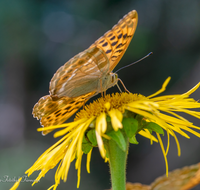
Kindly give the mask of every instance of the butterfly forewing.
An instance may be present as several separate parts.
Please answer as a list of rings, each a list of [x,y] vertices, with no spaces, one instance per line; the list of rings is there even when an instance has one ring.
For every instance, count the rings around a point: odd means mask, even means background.
[[[91,47],[95,46],[103,50],[106,54],[108,58],[109,62],[109,73],[113,70],[120,60],[125,52],[133,36],[137,26],[138,18],[137,11],[133,10],[123,17],[111,30],[106,33],[93,44],[89,47]]]
[[[111,80],[111,74],[110,74],[115,67],[118,63],[125,52],[132,38],[136,28],[138,19],[137,12],[133,10],[123,17],[111,30],[106,33],[87,49],[75,56],[58,69],[51,80],[50,85],[50,95],[42,97],[36,104],[33,109],[33,114],[37,119],[41,119],[41,123],[44,127],[63,123],[65,121],[77,111],[88,99],[102,91],[117,83]],[[50,131],[45,131],[45,135]]]

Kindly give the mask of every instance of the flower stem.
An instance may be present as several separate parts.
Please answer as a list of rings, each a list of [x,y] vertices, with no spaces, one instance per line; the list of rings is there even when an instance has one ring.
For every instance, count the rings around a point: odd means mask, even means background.
[[[110,140],[106,143],[105,143],[109,159],[109,163],[111,175],[112,190],[126,190],[126,161],[127,157],[128,141],[128,137],[125,137],[126,142],[127,146],[126,147],[126,151],[124,151],[120,148],[119,147],[114,140]]]

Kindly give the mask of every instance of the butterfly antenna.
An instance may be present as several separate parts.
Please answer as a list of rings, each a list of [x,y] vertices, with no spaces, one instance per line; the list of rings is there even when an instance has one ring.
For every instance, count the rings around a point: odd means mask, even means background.
[[[142,58],[130,64],[123,67],[122,67],[115,72],[116,73],[121,70],[125,68],[135,64],[139,62],[153,54],[153,52],[151,52]]]

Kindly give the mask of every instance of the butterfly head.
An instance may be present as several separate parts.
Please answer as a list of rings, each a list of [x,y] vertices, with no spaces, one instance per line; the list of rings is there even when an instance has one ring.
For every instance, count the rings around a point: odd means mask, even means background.
[[[104,77],[102,79],[102,87],[101,91],[105,91],[109,88],[117,84],[118,80],[118,75],[115,73],[110,73],[108,74]]]
[[[110,73],[112,86],[116,85],[118,81],[118,74],[114,73]],[[110,85],[110,87],[111,87],[111,86]]]

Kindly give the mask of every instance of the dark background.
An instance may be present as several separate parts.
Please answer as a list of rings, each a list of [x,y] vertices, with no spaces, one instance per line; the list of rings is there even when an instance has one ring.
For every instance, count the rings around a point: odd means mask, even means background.
[[[130,91],[134,93],[140,93],[147,96],[157,91],[168,76],[172,77],[170,84],[164,94],[171,94],[184,93],[200,81],[200,1],[176,0],[103,0],[99,1],[89,0],[8,0],[0,0],[0,149],[0,189],[7,189],[12,186],[13,182],[5,182],[6,175],[11,179],[24,175],[25,170],[29,168],[40,155],[57,140],[50,134],[44,137],[35,130],[40,126],[38,121],[32,117],[32,108],[41,96],[48,94],[49,81],[57,69],[72,57],[88,47],[122,18],[125,14],[134,9],[138,11],[139,19],[137,30],[127,51],[115,70],[137,60],[152,51],[154,54],[145,60],[133,66],[119,72],[119,76]],[[138,136],[139,145],[131,145],[128,158],[127,181],[149,184],[158,176],[165,174],[165,162],[159,144],[155,143],[151,146],[149,140]],[[98,149],[92,153],[91,166],[91,174],[87,174],[85,167],[85,156],[82,162],[82,166],[80,190],[100,190],[110,188],[109,168],[100,156]],[[177,157],[177,150],[175,142],[172,138],[168,158],[170,171],[177,168],[196,163],[200,161],[200,139],[189,133],[192,139],[186,139],[178,135],[182,152],[181,157]],[[47,174],[40,182],[32,187],[30,182],[21,183],[19,190],[32,189],[46,189],[54,183],[54,170]],[[76,189],[77,176],[73,162],[70,169],[67,182],[59,185],[58,190],[71,189]],[[200,126],[200,121],[187,116],[196,126]],[[200,89],[192,96],[197,100],[199,99]],[[107,92],[118,92],[115,86]],[[29,179],[34,179],[37,175],[36,171]],[[166,136],[162,139],[166,140]]]

